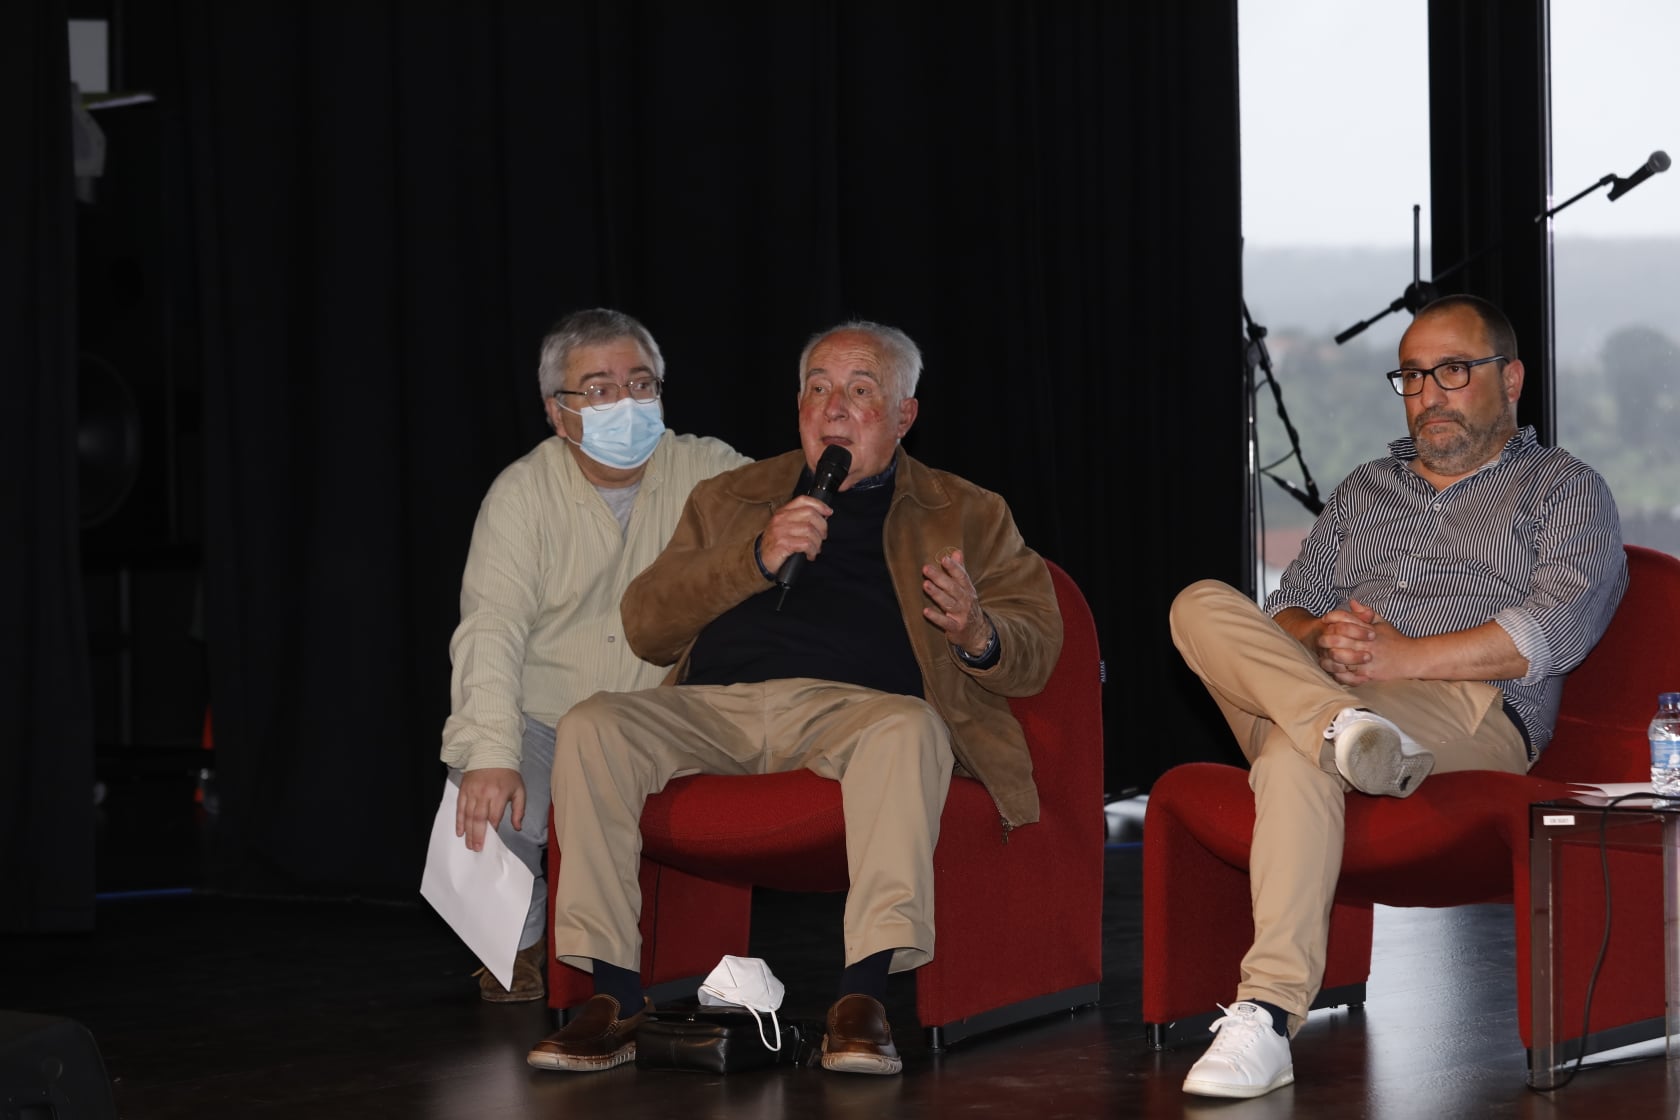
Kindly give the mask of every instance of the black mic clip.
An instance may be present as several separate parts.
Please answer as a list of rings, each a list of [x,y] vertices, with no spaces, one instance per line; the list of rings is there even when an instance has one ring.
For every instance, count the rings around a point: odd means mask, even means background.
[[[1645,164],[1630,176],[1625,178],[1613,176],[1614,184],[1606,197],[1608,201],[1615,201],[1652,176],[1667,170],[1671,164],[1670,158],[1665,151],[1659,150],[1653,152]]]

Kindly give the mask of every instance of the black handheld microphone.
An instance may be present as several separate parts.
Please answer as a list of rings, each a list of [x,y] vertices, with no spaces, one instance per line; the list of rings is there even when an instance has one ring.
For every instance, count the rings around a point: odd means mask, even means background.
[[[1614,201],[1653,175],[1667,170],[1671,165],[1671,160],[1666,152],[1659,150],[1653,152],[1646,163],[1629,177],[1625,178],[1617,177],[1607,196],[1609,201]]]
[[[845,447],[831,444],[823,451],[813,472],[811,488],[805,493],[827,504],[831,504],[834,496],[850,470],[852,455]],[[796,552],[785,559],[777,575],[776,581],[781,590],[776,609],[779,613],[787,594],[808,560],[804,552]]]

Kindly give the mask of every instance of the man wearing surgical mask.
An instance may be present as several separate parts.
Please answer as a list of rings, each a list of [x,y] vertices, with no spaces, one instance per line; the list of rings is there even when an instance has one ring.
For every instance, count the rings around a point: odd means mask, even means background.
[[[543,999],[547,887],[543,872],[556,722],[572,705],[598,691],[640,689],[657,685],[665,671],[638,658],[624,641],[618,601],[628,582],[654,559],[669,538],[694,484],[751,460],[717,439],[669,432],[663,418],[664,360],[645,326],[622,312],[599,308],[575,312],[558,323],[542,344],[538,380],[546,417],[555,434],[502,471],[490,487],[475,522],[461,586],[461,619],[451,641],[451,711],[443,730],[441,756],[458,787],[456,832],[470,850],[480,851],[491,828],[536,875],[509,989],[484,967],[477,972],[481,997],[494,1003]]]

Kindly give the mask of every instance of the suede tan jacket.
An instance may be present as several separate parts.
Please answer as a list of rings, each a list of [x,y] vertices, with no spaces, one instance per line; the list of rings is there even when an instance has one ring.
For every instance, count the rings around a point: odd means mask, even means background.
[[[927,467],[899,449],[894,493],[884,529],[886,560],[924,684],[924,696],[949,726],[957,772],[981,780],[996,803],[1006,830],[1038,820],[1039,802],[1024,734],[1009,707],[1007,697],[1033,695],[1044,687],[1061,651],[1062,623],[1051,579],[1041,557],[1023,542],[1004,499],[955,475]],[[796,451],[736,468],[695,485],[666,549],[627,588],[620,607],[627,640],[638,657],[672,667],[663,684],[681,683],[694,639],[709,622],[749,596],[774,591],[755,558],[754,543],[775,509],[789,499],[804,467],[803,452]],[[952,549],[961,549],[982,606],[998,631],[1000,657],[983,671],[964,665],[941,631],[923,619],[922,567]]]

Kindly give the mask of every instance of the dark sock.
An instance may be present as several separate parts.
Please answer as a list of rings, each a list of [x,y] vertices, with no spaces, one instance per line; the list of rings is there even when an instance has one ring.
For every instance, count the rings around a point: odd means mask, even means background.
[[[889,949],[875,953],[846,967],[840,979],[837,998],[852,994],[864,994],[884,1001],[890,964],[893,951]]]
[[[1280,1035],[1287,1037],[1288,1013],[1278,1006],[1264,1001],[1256,1000],[1251,1000],[1251,1002],[1267,1011],[1271,1017],[1274,1031]]]
[[[638,972],[597,960],[593,963],[593,982],[594,994],[603,994],[611,996],[618,1002],[621,1012],[626,1018],[642,1010],[643,996]]]

